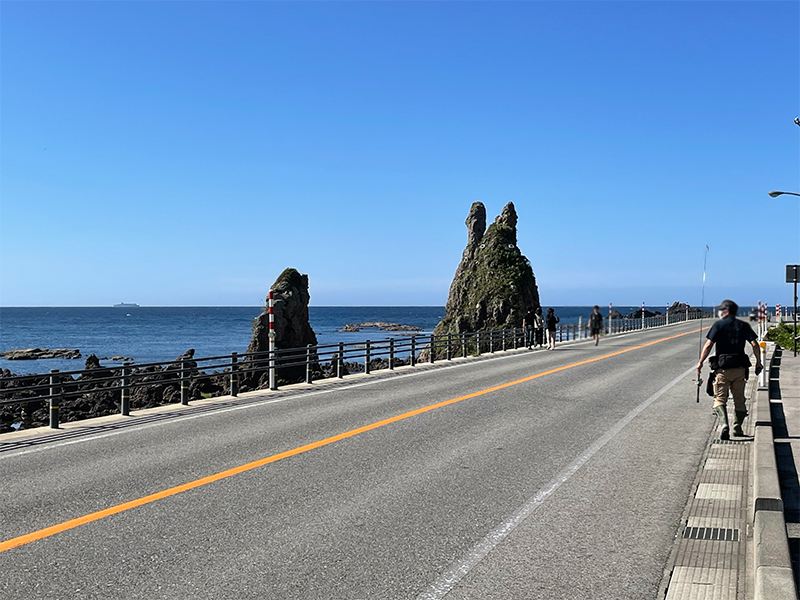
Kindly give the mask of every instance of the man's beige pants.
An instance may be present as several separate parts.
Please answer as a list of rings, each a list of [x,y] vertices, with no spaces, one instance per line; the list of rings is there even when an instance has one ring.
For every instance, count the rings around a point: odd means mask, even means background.
[[[746,411],[744,391],[746,383],[745,377],[747,370],[746,368],[729,368],[724,369],[717,373],[714,382],[714,409],[718,406],[727,407],[727,403],[729,391],[733,395],[735,411]]]

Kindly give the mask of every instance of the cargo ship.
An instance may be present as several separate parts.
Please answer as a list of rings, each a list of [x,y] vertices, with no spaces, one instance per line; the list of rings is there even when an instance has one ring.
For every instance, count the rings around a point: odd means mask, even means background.
[[[113,307],[118,308],[139,308],[139,305],[134,303],[126,303],[123,302],[113,305]]]

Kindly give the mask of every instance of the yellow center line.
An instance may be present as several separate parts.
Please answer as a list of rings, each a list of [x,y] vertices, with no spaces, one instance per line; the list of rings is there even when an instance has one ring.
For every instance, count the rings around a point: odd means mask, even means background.
[[[696,329],[611,353],[556,368],[482,390],[410,411],[289,450],[170,488],[48,527],[0,543],[0,552],[20,546],[138,507],[266,465],[322,447],[418,415],[469,399],[524,383],[551,374],[606,359],[666,341],[701,331]]]

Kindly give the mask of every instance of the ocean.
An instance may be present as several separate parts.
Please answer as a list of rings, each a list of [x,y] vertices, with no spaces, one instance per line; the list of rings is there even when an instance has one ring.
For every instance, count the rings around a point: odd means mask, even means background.
[[[251,338],[253,319],[261,313],[263,307],[150,307],[128,308],[98,307],[0,307],[0,351],[30,348],[54,349],[59,348],[80,349],[83,359],[12,360],[0,359],[0,368],[11,370],[14,374],[44,373],[54,369],[71,371],[83,369],[85,357],[93,353],[102,359],[119,356],[129,357],[139,364],[171,360],[193,347],[197,357],[217,356],[246,351]],[[348,343],[402,336],[402,332],[385,332],[373,329],[356,332],[341,332],[345,324],[381,321],[421,327],[428,335],[445,314],[444,307],[312,307],[308,309],[310,322],[320,344]],[[592,309],[586,306],[554,307],[563,324],[577,323],[580,316],[586,320]],[[616,307],[624,315],[640,307]],[[102,364],[111,366],[120,364],[103,359]],[[646,308],[664,312],[664,306]],[[607,306],[600,312],[607,313]]]

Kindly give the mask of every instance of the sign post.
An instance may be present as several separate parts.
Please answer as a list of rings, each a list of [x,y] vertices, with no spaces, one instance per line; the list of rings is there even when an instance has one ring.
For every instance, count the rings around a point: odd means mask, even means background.
[[[786,283],[794,283],[793,301],[794,305],[793,328],[793,344],[794,356],[797,357],[797,288],[798,278],[800,275],[800,265],[786,265]]]

